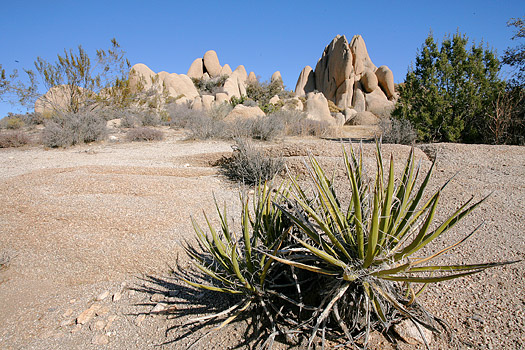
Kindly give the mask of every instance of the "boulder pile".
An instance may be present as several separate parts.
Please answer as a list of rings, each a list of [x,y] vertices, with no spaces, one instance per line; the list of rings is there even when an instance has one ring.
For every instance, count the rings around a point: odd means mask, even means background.
[[[268,101],[277,108],[296,109],[306,112],[307,118],[337,126],[345,124],[356,125],[364,125],[377,124],[382,116],[389,115],[394,106],[395,100],[394,81],[392,71],[386,66],[376,67],[370,58],[363,38],[359,35],[354,36],[349,44],[345,36],[337,35],[326,48],[314,69],[307,65],[301,72],[295,88],[295,96],[280,99],[281,94],[277,94]],[[129,84],[131,92],[143,97],[144,101],[136,103],[160,109],[168,102],[185,105],[197,110],[209,110],[218,105],[229,102],[234,98],[238,99],[246,95],[248,83],[258,81],[254,72],[248,74],[244,66],[240,65],[234,70],[227,64],[221,65],[217,53],[211,50],[192,62],[186,74],[169,73],[164,71],[156,73],[143,63],[134,64],[129,73]],[[95,96],[93,92],[78,90],[78,94],[66,93],[64,85],[50,89],[35,105],[35,111],[40,113],[67,107],[73,95],[80,100],[89,98],[93,101]],[[230,120],[265,115],[260,108],[239,107],[231,112]],[[271,83],[282,82],[281,72],[277,71],[271,76]],[[99,97],[109,93],[104,90],[99,92]]]
[[[381,116],[388,115],[394,107],[395,101],[394,80],[392,72],[387,66],[376,67],[370,58],[363,38],[359,35],[355,35],[349,43],[344,35],[337,35],[325,49],[314,70],[309,66],[304,67],[299,76],[295,90],[296,96],[309,98],[320,93],[329,101],[333,102],[342,112],[345,118],[345,123],[353,125],[372,124],[378,123]]]

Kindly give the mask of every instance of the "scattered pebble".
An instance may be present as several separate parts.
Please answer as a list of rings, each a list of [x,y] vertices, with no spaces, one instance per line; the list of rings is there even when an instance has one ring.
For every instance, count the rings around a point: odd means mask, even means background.
[[[394,331],[406,342],[413,345],[418,344],[424,344],[424,341],[418,329],[411,320],[406,319],[397,324],[394,327]],[[422,326],[420,326],[424,336],[428,344],[430,344],[432,340],[432,332],[426,328]]]
[[[158,313],[162,312],[166,310],[168,305],[164,303],[158,303],[151,311],[151,313]]]
[[[97,320],[99,321],[96,321],[93,328],[95,329],[93,330],[98,330],[100,331],[104,329],[106,325],[107,324],[103,321],[101,320]]]
[[[110,315],[108,318],[107,323],[104,329],[107,331],[111,326],[113,323],[117,318],[117,316],[115,315]]]
[[[96,316],[102,316],[108,313],[109,313],[110,310],[108,306],[104,306],[102,307],[101,307],[95,312]]]
[[[101,293],[96,297],[97,302],[98,301],[101,301],[108,297],[109,295],[109,291],[105,291]]]
[[[72,315],[73,313],[73,309],[70,308],[68,309],[63,313],[63,317],[68,317]]]
[[[71,333],[75,333],[81,330],[82,326],[81,324],[77,324],[71,329]]]
[[[69,320],[64,320],[60,323],[60,327],[66,327],[71,325],[75,322],[74,321],[73,319],[67,319]]]
[[[140,326],[143,321],[145,320],[146,316],[145,314],[140,314],[142,315],[137,316],[134,322],[137,326]]]
[[[109,343],[109,339],[107,335],[103,334],[97,334],[99,335],[95,335],[92,340],[92,344],[97,345],[106,345]]]
[[[157,303],[165,300],[165,295],[160,293],[154,293],[150,298],[151,301]]]
[[[102,307],[98,304],[94,304],[84,311],[77,317],[76,322],[78,324],[84,324],[88,322],[93,318],[95,317],[95,313]]]
[[[120,300],[122,296],[122,293],[121,292],[118,292],[114,293],[114,294],[112,298],[113,302],[116,302]]]

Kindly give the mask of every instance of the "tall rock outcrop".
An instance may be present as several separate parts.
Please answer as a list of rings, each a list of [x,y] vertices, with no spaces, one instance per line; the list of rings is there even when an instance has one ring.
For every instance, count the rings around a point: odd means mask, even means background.
[[[393,74],[387,66],[376,67],[369,56],[364,39],[359,35],[355,35],[349,43],[345,36],[338,35],[326,47],[314,70],[308,66],[303,69],[298,79],[295,91],[296,96],[308,96],[309,93],[317,90],[334,103],[342,110],[354,110],[358,112],[368,111],[378,115],[386,115],[394,106],[395,93]]]

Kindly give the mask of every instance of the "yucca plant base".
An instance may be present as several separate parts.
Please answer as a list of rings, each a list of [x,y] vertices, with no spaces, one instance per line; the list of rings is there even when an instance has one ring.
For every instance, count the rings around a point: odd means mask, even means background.
[[[186,245],[186,250],[201,278],[196,280],[194,273],[178,270],[176,276],[192,286],[235,296],[238,302],[224,311],[191,321],[198,322],[213,319],[220,320],[219,329],[245,313],[254,312],[261,330],[260,348],[271,348],[276,337],[281,335],[285,341],[301,343],[310,347],[319,342],[323,348],[327,339],[356,348],[366,347],[371,330],[377,330],[388,336],[393,325],[404,319],[410,320],[422,334],[424,327],[438,334],[446,328],[445,323],[427,312],[417,302],[417,297],[429,284],[467,276],[489,268],[513,262],[503,262],[462,265],[436,265],[431,261],[460,245],[476,231],[432,255],[421,257],[421,249],[452,228],[487,198],[473,203],[472,198],[440,223],[433,222],[444,186],[429,197],[424,194],[435,164],[423,175],[414,159],[414,149],[410,152],[401,178],[395,179],[393,157],[385,173],[380,143],[376,151],[377,176],[370,182],[363,170],[362,151],[357,156],[351,147],[349,154],[343,146],[343,158],[348,182],[336,185],[312,156],[307,165],[311,186],[308,190],[291,176],[288,181],[275,188],[270,184],[258,184],[252,201],[241,195],[240,230],[229,228],[226,209],[217,208],[221,224],[220,229],[215,229],[206,216],[207,229],[203,230],[194,219],[199,246]],[[348,204],[343,205],[337,189],[348,190],[352,193]]]

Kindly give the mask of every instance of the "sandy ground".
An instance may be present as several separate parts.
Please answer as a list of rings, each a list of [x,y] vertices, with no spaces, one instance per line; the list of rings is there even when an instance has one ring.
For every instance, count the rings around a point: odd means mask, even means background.
[[[182,265],[187,264],[179,244],[193,237],[190,214],[202,221],[202,210],[214,216],[214,195],[220,203],[227,202],[230,214],[238,210],[238,187],[222,177],[210,163],[231,152],[230,141],[185,142],[181,134],[173,133],[166,141],[149,143],[106,143],[51,150],[34,147],[23,149],[0,149],[0,252],[12,257],[9,268],[0,274],[0,348],[5,349],[183,349],[203,335],[207,329],[183,331],[175,327],[196,308],[198,313],[220,307],[222,300],[184,288],[168,278],[169,265],[175,265],[178,255]],[[424,169],[431,163],[427,155],[439,157],[432,185],[434,189],[459,170],[453,182],[446,189],[442,209],[448,214],[472,195],[479,198],[493,192],[490,198],[458,227],[426,251],[437,251],[452,241],[458,240],[481,223],[486,223],[464,246],[446,257],[441,261],[467,263],[525,259],[525,147],[439,144],[421,147],[416,151]],[[524,262],[498,268],[467,278],[431,286],[420,300],[427,309],[447,321],[455,333],[457,349],[525,349],[525,297]],[[339,160],[340,142],[326,140],[291,140],[271,146],[273,152],[284,154],[292,171],[299,168],[302,157],[310,151],[328,165]],[[207,337],[195,345],[196,349],[251,348],[250,338],[246,334],[246,323],[240,322]],[[405,159],[409,150],[407,146],[383,145],[383,152],[392,154],[399,164]],[[145,315],[160,302],[171,306],[179,317]],[[419,349],[422,345],[386,345],[379,339],[373,343],[375,348]],[[451,347],[443,338],[432,341],[431,349],[447,349]],[[76,324],[75,320],[90,307],[93,313],[83,325]],[[372,165],[373,145],[364,145],[367,161]]]

